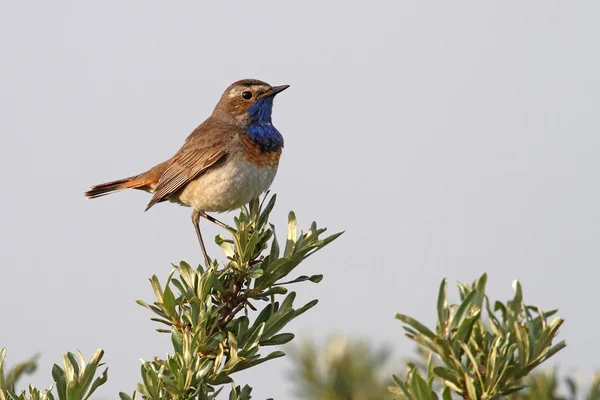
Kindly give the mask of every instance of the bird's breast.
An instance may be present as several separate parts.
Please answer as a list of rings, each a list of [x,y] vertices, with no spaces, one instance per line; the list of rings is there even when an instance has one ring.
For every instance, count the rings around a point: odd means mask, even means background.
[[[179,194],[169,200],[200,210],[221,212],[236,209],[249,202],[268,189],[273,181],[277,171],[278,163],[273,160],[266,162],[265,158],[250,159],[246,151],[236,151],[228,157],[222,165],[210,169],[186,185]]]
[[[243,153],[246,160],[257,167],[262,168],[264,167],[269,168],[277,167],[282,153],[282,147],[270,151],[266,151],[258,144],[253,141],[250,137],[244,136],[243,141]]]

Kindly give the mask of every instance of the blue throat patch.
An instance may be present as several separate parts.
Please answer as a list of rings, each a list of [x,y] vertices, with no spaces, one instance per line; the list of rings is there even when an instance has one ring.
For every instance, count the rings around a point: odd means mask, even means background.
[[[259,146],[262,152],[267,152],[277,151],[282,148],[284,144],[283,136],[280,133],[272,124],[271,116],[273,104],[273,96],[261,98],[248,108],[248,113],[250,122],[246,130],[246,132],[253,143]]]

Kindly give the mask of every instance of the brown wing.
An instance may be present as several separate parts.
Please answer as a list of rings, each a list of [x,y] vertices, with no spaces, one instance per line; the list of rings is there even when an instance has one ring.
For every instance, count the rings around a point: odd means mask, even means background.
[[[208,120],[195,130],[186,140],[183,146],[173,157],[168,163],[167,168],[161,176],[155,188],[153,196],[146,209],[147,210],[157,203],[165,200],[171,195],[181,189],[188,183],[203,173],[209,168],[227,157],[229,145],[234,136],[225,129],[217,124],[213,124]]]

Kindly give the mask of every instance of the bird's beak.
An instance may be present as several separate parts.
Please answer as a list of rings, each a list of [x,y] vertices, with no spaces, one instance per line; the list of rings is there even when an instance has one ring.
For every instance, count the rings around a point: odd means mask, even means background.
[[[275,95],[281,92],[290,87],[290,85],[282,85],[280,86],[275,86],[271,87],[271,89],[262,96],[260,97],[270,97]]]

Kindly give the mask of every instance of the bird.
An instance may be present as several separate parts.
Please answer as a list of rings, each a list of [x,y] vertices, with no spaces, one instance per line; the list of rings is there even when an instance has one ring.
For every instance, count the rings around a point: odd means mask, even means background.
[[[89,200],[127,189],[137,189],[151,193],[152,197],[146,207],[145,212],[158,203],[167,201],[191,208],[193,223],[206,265],[210,264],[200,229],[200,221],[202,217],[226,229],[232,229],[206,212],[227,212],[241,207],[268,190],[275,178],[284,145],[284,138],[271,122],[274,97],[290,85],[273,86],[256,79],[243,79],[233,83],[225,90],[210,116],[188,135],[181,148],[169,159],[137,175],[92,186],[85,194]]]

